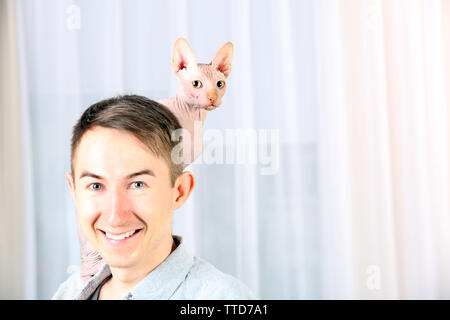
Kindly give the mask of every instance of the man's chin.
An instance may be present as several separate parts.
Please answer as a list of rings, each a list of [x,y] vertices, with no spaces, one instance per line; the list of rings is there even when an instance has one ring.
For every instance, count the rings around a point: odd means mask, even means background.
[[[135,260],[138,260],[139,254],[137,251],[138,248],[119,248],[103,247],[99,248],[102,258],[105,262],[107,264],[111,267],[116,268],[126,268],[131,267],[136,264]]]
[[[105,255],[103,259],[107,265],[111,268],[129,268],[133,267],[136,263],[135,263],[133,258],[128,255]]]

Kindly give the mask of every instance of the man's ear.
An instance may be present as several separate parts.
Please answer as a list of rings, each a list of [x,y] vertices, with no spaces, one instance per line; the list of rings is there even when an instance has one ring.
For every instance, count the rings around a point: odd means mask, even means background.
[[[232,60],[234,48],[232,43],[231,42],[227,42],[219,49],[213,58],[211,62],[211,65],[217,70],[223,73],[225,76],[227,78],[231,72],[232,66]]]
[[[175,192],[173,203],[173,210],[176,210],[182,207],[189,197],[193,189],[195,184],[195,180],[192,172],[188,171],[185,171],[176,178],[174,186]]]
[[[180,70],[197,66],[197,61],[195,56],[188,42],[184,38],[180,38],[176,40],[173,51],[172,63],[172,67],[176,75]]]
[[[67,174],[66,172],[66,179],[68,183],[69,189],[70,189],[73,200],[75,200],[75,186],[74,179],[72,174],[68,172]]]

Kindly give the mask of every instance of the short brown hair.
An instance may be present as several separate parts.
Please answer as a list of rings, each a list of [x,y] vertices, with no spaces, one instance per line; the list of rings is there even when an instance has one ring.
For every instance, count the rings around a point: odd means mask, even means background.
[[[151,152],[158,157],[162,157],[167,163],[169,168],[171,182],[173,186],[176,179],[182,172],[184,168],[182,164],[175,164],[171,158],[171,151],[177,142],[171,140],[171,135],[174,130],[182,128],[175,115],[165,106],[145,97],[136,95],[122,95],[115,97],[106,99],[92,105],[86,109],[74,127],[72,136],[71,147],[71,166],[72,174],[74,174],[73,162],[77,148],[85,132],[97,126],[130,132],[149,148]]]

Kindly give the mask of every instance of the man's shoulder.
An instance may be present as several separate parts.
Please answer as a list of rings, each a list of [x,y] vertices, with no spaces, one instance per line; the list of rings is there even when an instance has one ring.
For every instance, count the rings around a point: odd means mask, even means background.
[[[227,299],[231,300],[246,299],[255,299],[253,292],[242,282],[231,275],[224,273],[208,262],[198,257],[194,256],[193,259],[193,264],[187,275],[183,286],[179,288],[179,295],[184,296],[190,299],[215,299],[220,300]]]
[[[83,279],[82,279],[78,270],[73,270],[70,276],[60,285],[55,293],[52,298],[54,300],[69,300],[76,299],[85,285]]]

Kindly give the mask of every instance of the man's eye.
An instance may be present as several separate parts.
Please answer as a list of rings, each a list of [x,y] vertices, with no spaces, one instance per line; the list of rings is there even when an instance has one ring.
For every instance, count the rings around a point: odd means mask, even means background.
[[[145,183],[140,181],[136,181],[138,182],[133,182],[132,185],[132,187],[137,189],[139,188],[143,188],[145,185]]]
[[[98,191],[102,189],[102,185],[99,183],[93,183],[89,185],[89,188],[95,191]]]

